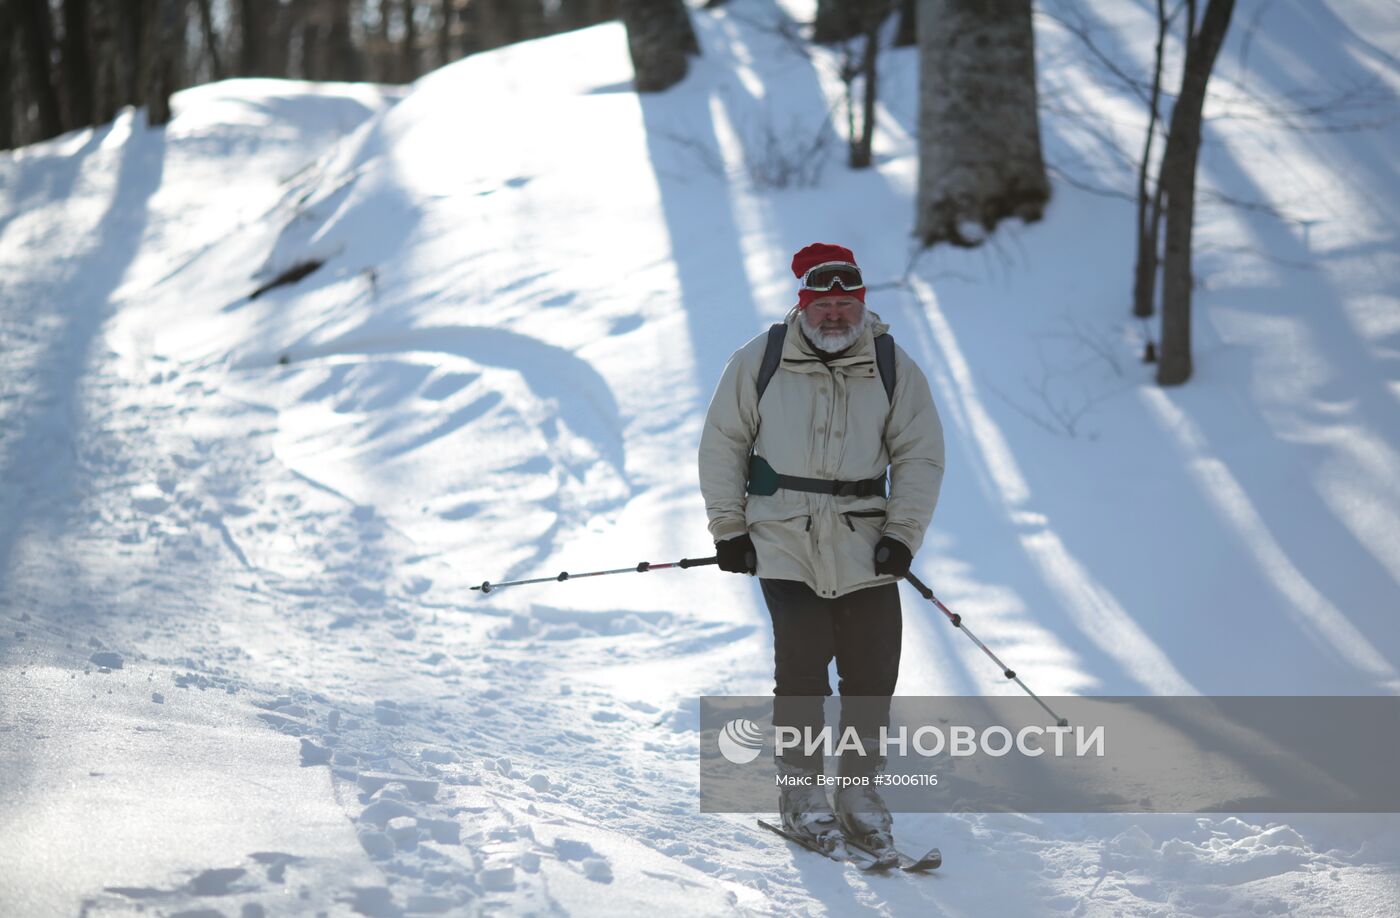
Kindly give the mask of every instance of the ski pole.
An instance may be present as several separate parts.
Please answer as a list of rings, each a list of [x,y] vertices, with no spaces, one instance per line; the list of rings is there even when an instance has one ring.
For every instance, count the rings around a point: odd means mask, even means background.
[[[712,556],[707,558],[691,559],[683,559],[679,561],[655,564],[643,561],[633,567],[577,573],[572,574],[564,570],[555,576],[495,583],[484,581],[480,586],[472,586],[470,590],[477,590],[488,593],[501,587],[548,582],[557,582],[576,578],[589,577],[634,572],[643,572],[671,568],[686,568],[707,565],[718,564],[718,556]]]
[[[1052,717],[1060,727],[1068,726],[1068,721],[1057,714],[1016,675],[1015,671],[1005,665],[963,622],[960,615],[950,610],[910,571],[904,575],[908,582],[943,613],[955,627],[961,630],[970,639],[1000,668],[1007,679],[1014,681]]]

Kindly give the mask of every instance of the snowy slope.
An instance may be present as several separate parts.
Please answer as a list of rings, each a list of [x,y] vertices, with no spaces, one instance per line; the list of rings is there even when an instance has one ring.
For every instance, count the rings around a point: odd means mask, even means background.
[[[761,188],[745,164],[813,137],[840,89],[832,54],[798,55],[775,25],[810,16],[810,5],[737,0],[693,16],[705,52],[683,84],[655,97],[632,94],[623,29],[612,23],[464,59],[403,90],[236,80],[183,92],[169,128],[147,132],[138,113],[0,159],[0,913],[345,912],[1053,914],[1390,914],[1400,885],[1400,821],[1392,817],[901,816],[909,847],[940,843],[948,865],[934,878],[857,878],[757,834],[748,817],[696,813],[696,695],[771,689],[766,612],[753,582],[701,568],[476,593],[477,583],[710,554],[694,465],[700,422],[724,360],[793,302],[790,252],[817,238],[849,244],[877,283],[869,301],[929,374],[949,438],[949,477],[916,571],[1041,693],[1390,694],[1400,689],[1400,385],[1396,381],[1400,189],[1393,168],[1400,18],[1385,4],[1240,4],[1202,164],[1196,379],[1164,393],[1139,362],[1142,329],[1127,317],[1131,205],[1101,191],[1130,189],[1141,107],[1091,65],[1054,4],[1037,20],[1046,149],[1057,179],[1045,222],[1001,231],[988,249],[911,256],[917,72],[910,50],[885,56],[876,170],[850,174],[836,145],[817,188]],[[907,591],[902,693],[1006,692],[992,667]],[[1378,127],[1362,132],[1299,132],[1259,115],[1324,87],[1365,82]],[[1150,10],[1109,2],[1080,6],[1109,54],[1142,68]],[[312,258],[325,265],[296,284],[247,298],[257,286]],[[1221,203],[1224,196],[1271,205],[1284,217]]]

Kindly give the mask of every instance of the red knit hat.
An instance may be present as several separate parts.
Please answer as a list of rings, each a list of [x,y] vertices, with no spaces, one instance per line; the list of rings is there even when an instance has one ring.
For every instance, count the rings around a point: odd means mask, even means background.
[[[792,260],[791,267],[795,276],[800,280],[812,267],[829,262],[846,262],[856,264],[854,256],[850,249],[835,244],[821,243],[814,243],[804,247],[795,254]],[[828,292],[799,289],[797,309],[803,310],[815,299],[833,295],[833,292]],[[865,302],[865,287],[843,293]]]

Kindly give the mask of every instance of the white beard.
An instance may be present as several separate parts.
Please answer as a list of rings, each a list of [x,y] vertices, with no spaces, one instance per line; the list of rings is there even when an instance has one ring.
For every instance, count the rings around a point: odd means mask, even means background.
[[[862,309],[860,319],[843,332],[823,332],[820,327],[812,324],[809,319],[806,310],[799,310],[798,316],[800,327],[811,343],[826,353],[835,353],[841,351],[855,343],[863,332],[869,320],[868,310]]]

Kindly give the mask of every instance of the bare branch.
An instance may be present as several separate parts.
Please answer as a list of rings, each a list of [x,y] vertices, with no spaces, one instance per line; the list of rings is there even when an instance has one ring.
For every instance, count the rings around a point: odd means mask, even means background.
[[[1115,78],[1119,84],[1136,96],[1145,105],[1150,105],[1149,84],[1139,78],[1127,73],[1110,57],[1100,49],[1093,37],[1094,29],[1086,22],[1084,17],[1077,7],[1069,6],[1067,14],[1061,14],[1046,8],[1038,8],[1033,12],[1056,23],[1079,40],[1102,69]]]
[[[697,164],[703,172],[722,181],[728,180],[728,171],[719,152],[711,145],[702,141],[694,136],[674,131],[667,130],[658,132],[658,136],[680,147],[694,157]]]
[[[805,142],[795,122],[792,130],[778,133],[768,121],[762,126],[764,156],[757,158],[745,156],[750,179],[756,188],[814,187],[819,184],[829,154],[832,135],[827,129],[827,120],[822,118]]]

